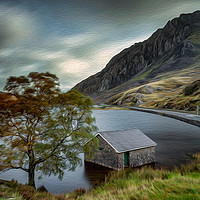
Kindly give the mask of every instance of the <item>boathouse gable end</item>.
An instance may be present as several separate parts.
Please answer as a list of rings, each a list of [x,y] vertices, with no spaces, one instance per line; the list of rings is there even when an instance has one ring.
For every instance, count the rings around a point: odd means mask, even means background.
[[[86,153],[84,156],[85,161],[92,162],[106,167],[114,169],[118,169],[123,168],[123,161],[122,156],[123,158],[123,153],[119,154],[120,153],[116,153],[115,149],[109,144],[98,134],[96,137],[98,138],[99,149],[98,150],[94,150],[94,156],[91,158],[90,159]]]
[[[155,162],[155,149],[156,143],[149,138],[143,133],[137,129],[127,129],[129,130],[110,131],[100,132],[94,137],[98,137],[99,149],[94,151],[94,157],[90,159],[86,153],[85,156],[85,161],[92,162],[104,166],[115,169],[122,169],[125,167],[135,167],[150,163]]]

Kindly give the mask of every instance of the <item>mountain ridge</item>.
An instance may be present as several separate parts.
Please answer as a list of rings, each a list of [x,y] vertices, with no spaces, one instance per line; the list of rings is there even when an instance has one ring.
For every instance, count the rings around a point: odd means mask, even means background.
[[[185,67],[182,65],[190,61],[199,54],[196,52],[193,44],[185,39],[195,30],[200,27],[200,11],[198,10],[193,13],[187,14],[181,14],[180,17],[169,20],[167,24],[161,29],[159,29],[155,32],[146,40],[142,42],[136,43],[128,48],[123,50],[112,58],[103,70],[93,75],[77,84],[74,88],[75,88],[84,94],[90,96],[94,98],[98,97],[107,91],[116,87],[132,79],[136,79],[135,84],[138,80],[142,80],[140,76],[146,73],[145,78],[152,78],[154,77],[164,70],[165,71],[169,71]]]

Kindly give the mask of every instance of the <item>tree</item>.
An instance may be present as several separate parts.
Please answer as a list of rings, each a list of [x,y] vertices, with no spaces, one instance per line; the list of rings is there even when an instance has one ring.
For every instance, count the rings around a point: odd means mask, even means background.
[[[63,176],[65,169],[73,170],[82,163],[79,157],[80,152],[86,151],[90,151],[90,149],[85,149],[84,145],[86,141],[93,137],[93,133],[97,128],[93,124],[94,120],[91,116],[92,101],[75,90],[72,90],[64,94],[61,93],[58,87],[58,79],[55,75],[48,73],[43,73],[32,72],[28,76],[12,77],[9,78],[4,89],[16,96],[17,100],[8,102],[0,102],[0,138],[3,143],[0,147],[0,170],[21,169],[28,172],[28,184],[35,187],[35,182],[34,177],[35,170],[39,171],[46,175],[59,175],[60,180]]]

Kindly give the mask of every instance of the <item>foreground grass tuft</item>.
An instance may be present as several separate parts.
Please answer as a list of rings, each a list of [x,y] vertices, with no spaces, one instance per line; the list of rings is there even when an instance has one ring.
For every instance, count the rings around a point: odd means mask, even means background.
[[[64,200],[66,199],[64,195],[54,195],[50,193],[46,192],[40,192],[36,191],[33,187],[28,185],[24,185],[17,183],[18,182],[13,180],[11,181],[6,181],[0,180],[0,200],[7,200],[11,199],[14,200],[35,200],[39,199],[44,200]]]

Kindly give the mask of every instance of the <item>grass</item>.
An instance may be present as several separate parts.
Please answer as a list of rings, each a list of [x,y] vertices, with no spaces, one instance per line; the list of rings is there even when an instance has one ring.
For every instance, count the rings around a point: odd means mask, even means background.
[[[183,90],[180,88],[186,84],[191,82],[191,79],[186,77],[175,77],[173,78],[165,79],[147,84],[149,85],[153,88],[160,87],[164,90],[160,91],[155,92],[157,93],[149,94],[144,94],[142,100],[145,103],[153,102],[163,100],[161,99],[166,99],[166,97],[172,97],[176,96]],[[125,101],[127,104],[125,105],[130,105],[128,104],[131,103],[135,96],[137,97],[138,92],[137,91],[144,85],[137,87],[129,90],[125,92],[115,96],[109,100],[110,101],[106,103],[111,103],[111,102],[118,105],[124,105]]]
[[[163,78],[160,80],[156,80],[147,84],[154,88],[162,88],[162,90],[152,94],[145,94],[138,96],[138,92],[140,88],[144,86],[144,85],[137,87],[132,88],[126,91],[116,95],[107,100],[106,103],[113,105],[133,106],[137,106],[137,100],[142,101],[141,107],[151,108],[170,109],[190,111],[195,111],[197,105],[200,105],[200,97],[198,94],[189,96],[182,95],[185,87],[189,86],[193,82],[199,79],[200,72],[199,63],[190,68],[182,70],[177,73],[172,74],[168,73],[167,77]],[[200,89],[199,92],[200,94]]]
[[[199,28],[194,31],[193,32],[188,38],[190,40],[194,43],[196,44],[200,44],[200,36],[199,38],[200,32],[200,28]]]
[[[33,187],[26,185],[19,184],[18,182],[13,180],[11,181],[6,181],[0,180],[0,200],[7,200],[11,199],[14,200],[39,200],[37,199],[46,200],[66,200],[65,195],[54,195],[50,193],[46,192],[42,192],[36,191]]]
[[[103,185],[97,187],[92,190],[85,193],[80,196],[72,196],[75,194],[72,193],[68,195],[69,199],[90,200],[146,200],[158,200],[163,199],[170,200],[174,199],[181,200],[185,200],[200,199],[200,154],[196,154],[194,162],[180,168],[176,168],[172,171],[161,169],[156,170],[149,167],[146,167],[139,170],[133,171],[132,169],[128,169],[119,171],[115,171],[110,174]]]
[[[131,81],[142,80],[146,79],[147,77],[153,70],[158,68],[162,63],[162,61],[159,62],[159,63],[153,66],[149,69],[143,73],[138,76],[134,77],[136,78],[131,79]]]

